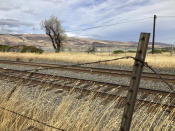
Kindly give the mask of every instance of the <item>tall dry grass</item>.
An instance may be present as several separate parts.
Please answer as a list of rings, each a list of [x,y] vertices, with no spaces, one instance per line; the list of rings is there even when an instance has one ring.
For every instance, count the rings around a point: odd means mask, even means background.
[[[119,130],[123,109],[122,107],[118,108],[119,99],[106,102],[106,98],[93,98],[94,94],[87,96],[81,97],[81,94],[73,91],[65,93],[57,94],[52,93],[54,92],[48,92],[44,89],[50,88],[44,86],[40,89],[36,88],[32,88],[31,90],[27,90],[23,84],[21,80],[17,84],[17,89],[10,98],[9,101],[7,98],[10,92],[6,91],[4,92],[0,91],[0,101],[0,106],[5,108],[19,113],[49,124],[62,129],[72,131],[110,131]],[[154,105],[145,106],[141,103],[137,103],[138,106],[136,111],[134,114],[132,123],[131,127],[131,131],[154,130],[175,130],[175,124],[174,120],[175,110],[169,113],[164,110],[161,106],[158,107]],[[28,53],[0,53],[0,58],[7,58],[13,60],[18,58],[25,61],[36,60],[64,61],[69,62],[80,63],[100,60],[111,59],[118,57],[126,56],[124,54],[118,55],[98,54],[72,53],[61,53],[57,54],[53,53],[36,54]],[[0,131],[21,131],[28,130],[28,128],[33,126],[38,128],[34,130],[52,131],[56,130],[35,122],[14,114],[10,112],[6,111],[0,109]],[[155,67],[168,68],[174,68],[175,66],[174,56],[170,58],[169,54],[165,54],[155,55],[148,54],[146,61]],[[119,62],[113,62],[107,64],[115,65],[132,65],[133,60],[122,60]],[[134,54],[125,54],[128,55],[134,56]],[[0,90],[1,90],[2,85],[0,85]],[[9,88],[13,88],[13,85]]]
[[[10,53],[0,53],[0,59],[9,59],[14,60],[19,59],[25,61],[39,60],[48,61],[57,61],[68,62],[79,63],[97,61],[102,60],[113,59],[118,57],[129,56],[135,56],[135,54],[133,53],[119,54],[113,55],[115,54],[101,53],[92,54],[84,53],[63,52],[59,53],[45,53],[41,54],[27,53],[12,53],[8,52]],[[175,55],[171,57],[169,53],[164,53],[162,54],[148,54],[146,58],[146,61],[152,66],[158,68],[174,68],[175,66]],[[131,59],[127,60],[123,60],[105,63],[104,64],[114,65],[125,66],[132,66],[133,64],[133,60]]]
[[[47,92],[44,87],[42,89],[34,88],[32,89],[32,93],[24,93],[25,88],[21,84],[10,98],[11,99],[7,100],[8,92],[1,94],[0,99],[0,107],[5,107],[5,108],[19,113],[40,121],[45,122],[56,127],[69,131],[115,131],[119,130],[120,126],[121,119],[123,111],[123,108],[117,108],[119,103],[119,99],[113,100],[107,102],[105,98],[94,98],[94,93],[89,96],[85,96],[81,97],[81,94],[73,91],[73,90],[69,92],[60,94],[63,98],[59,99],[59,94],[53,94],[53,92]],[[162,107],[157,107],[153,105],[146,107],[141,103],[137,103],[137,109],[134,114],[132,123],[131,127],[131,131],[164,130],[175,130],[174,115],[174,110],[170,113],[164,111]],[[39,130],[48,131],[56,131],[56,129],[53,129],[33,121],[27,119],[4,110],[0,110],[0,131],[23,131],[33,126],[36,127],[35,131]],[[27,96],[32,94],[32,97]]]

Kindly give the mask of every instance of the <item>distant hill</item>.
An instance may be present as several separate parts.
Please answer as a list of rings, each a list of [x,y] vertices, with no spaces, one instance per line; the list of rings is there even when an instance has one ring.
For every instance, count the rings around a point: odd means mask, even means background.
[[[52,43],[51,42],[48,36],[47,36],[43,34],[13,34],[15,35],[0,34],[0,44],[2,45],[15,46],[19,45],[34,46],[41,48],[46,51],[53,51]],[[86,38],[68,37],[67,42],[63,43],[64,47],[68,49],[69,50],[75,50],[77,49],[82,50],[86,50],[90,47],[103,48],[113,49],[118,48],[136,48],[137,46],[137,42],[124,42],[116,41],[98,40]],[[156,47],[161,47],[170,46],[164,43],[155,43]],[[148,45],[151,46],[151,45],[152,44]]]

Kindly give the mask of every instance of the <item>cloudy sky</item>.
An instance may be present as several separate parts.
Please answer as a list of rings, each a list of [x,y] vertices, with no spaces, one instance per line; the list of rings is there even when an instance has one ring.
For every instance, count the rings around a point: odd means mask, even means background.
[[[71,36],[88,37],[96,39],[110,40],[131,41],[137,41],[139,37],[140,32],[148,32],[152,33],[153,15],[156,14],[157,16],[156,37],[156,41],[163,42],[171,43],[175,43],[175,0],[0,0],[0,33],[35,33],[45,33],[40,29],[40,24],[41,20],[48,19],[52,15],[56,16],[61,22],[63,27],[67,32],[67,34]],[[90,28],[92,27],[99,27],[97,28]]]

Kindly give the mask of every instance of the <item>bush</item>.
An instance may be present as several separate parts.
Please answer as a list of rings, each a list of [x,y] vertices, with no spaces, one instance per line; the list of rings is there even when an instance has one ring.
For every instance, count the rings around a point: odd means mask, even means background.
[[[95,47],[89,47],[87,51],[87,53],[95,53],[96,50]]]
[[[124,51],[122,50],[116,50],[112,52],[114,53],[112,54],[117,54],[124,53]]]
[[[168,48],[162,48],[161,51],[164,52],[170,52],[170,49]]]
[[[0,51],[7,52],[12,48],[12,47],[5,45],[0,45]]]
[[[158,49],[154,49],[154,54],[161,54],[162,52],[162,50]],[[152,51],[148,52],[151,53],[152,53]]]
[[[3,52],[19,52],[23,53],[26,52],[39,53],[43,53],[43,50],[38,48],[34,46],[22,46],[24,45],[20,46],[19,45],[17,46],[12,46],[4,45],[0,45],[0,51]]]
[[[24,46],[21,51],[21,53],[29,52],[34,53],[43,53],[43,50],[35,47],[33,46]]]
[[[129,50],[126,52],[131,53],[135,53],[137,52],[133,50]]]

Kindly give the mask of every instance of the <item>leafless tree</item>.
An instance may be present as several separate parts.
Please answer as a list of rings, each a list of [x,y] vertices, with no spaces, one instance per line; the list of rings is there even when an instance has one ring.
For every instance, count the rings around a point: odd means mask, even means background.
[[[55,50],[55,52],[60,52],[60,50],[62,46],[63,41],[67,40],[66,39],[66,35],[64,30],[61,26],[61,24],[59,20],[56,18],[58,17],[52,16],[47,20],[45,20],[41,22],[41,28],[45,30],[46,34],[47,35],[48,35],[52,42],[53,46]]]

